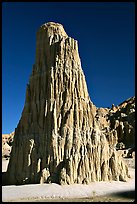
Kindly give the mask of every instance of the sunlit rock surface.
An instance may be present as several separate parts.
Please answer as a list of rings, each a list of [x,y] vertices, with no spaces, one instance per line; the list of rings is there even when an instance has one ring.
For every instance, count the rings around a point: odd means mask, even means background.
[[[87,184],[96,181],[120,180],[125,181],[128,177],[128,169],[117,152],[116,147],[118,140],[118,133],[117,129],[112,127],[113,120],[107,117],[108,109],[99,109],[91,102],[88,92],[85,77],[81,65],[78,49],[78,42],[67,35],[62,25],[57,23],[50,22],[41,26],[37,33],[36,50],[36,57],[29,83],[27,85],[25,103],[21,118],[15,131],[15,135],[9,164],[7,177],[10,184],[42,183],[51,182],[62,184],[67,184],[80,183]],[[102,114],[106,115],[104,119],[100,115]]]

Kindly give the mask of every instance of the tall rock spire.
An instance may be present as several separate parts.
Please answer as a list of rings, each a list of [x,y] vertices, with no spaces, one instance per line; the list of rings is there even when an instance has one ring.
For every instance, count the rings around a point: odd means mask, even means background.
[[[9,183],[13,184],[55,182],[61,184],[85,183],[89,183],[93,181],[120,180],[126,180],[128,175],[128,169],[120,159],[116,153],[115,148],[110,148],[109,142],[99,126],[95,121],[96,108],[90,100],[84,74],[82,69],[78,51],[78,45],[77,41],[67,35],[62,25],[57,23],[50,22],[41,26],[37,33],[36,52],[36,59],[29,82],[27,86],[25,103],[21,118],[15,131],[14,143],[8,168],[8,177]]]

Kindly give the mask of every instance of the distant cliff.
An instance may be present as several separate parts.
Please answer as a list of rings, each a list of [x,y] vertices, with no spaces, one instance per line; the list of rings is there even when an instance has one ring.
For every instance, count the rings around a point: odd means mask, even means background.
[[[131,97],[123,102],[117,106],[112,105],[112,108],[98,108],[96,112],[96,116],[95,117],[99,124],[101,129],[103,130],[106,135],[107,139],[108,139],[110,144],[113,143],[113,141],[111,141],[112,137],[114,139],[115,137],[116,143],[114,140],[114,143],[118,148],[119,144],[118,146],[119,143],[123,143],[124,147],[127,148],[131,148],[135,147],[135,97]],[[115,136],[111,137],[109,136],[112,134]]]

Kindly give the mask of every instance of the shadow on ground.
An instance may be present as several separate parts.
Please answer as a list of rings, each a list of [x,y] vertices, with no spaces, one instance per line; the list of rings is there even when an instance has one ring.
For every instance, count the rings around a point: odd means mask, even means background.
[[[8,185],[7,176],[7,172],[2,172],[2,186],[4,186]]]
[[[135,191],[133,190],[131,191],[123,191],[115,193],[110,194],[111,196],[118,197],[129,198],[133,199],[131,198],[135,198]]]

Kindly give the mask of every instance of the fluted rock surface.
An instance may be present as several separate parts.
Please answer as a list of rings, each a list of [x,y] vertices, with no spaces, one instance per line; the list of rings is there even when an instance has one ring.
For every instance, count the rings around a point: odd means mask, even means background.
[[[122,180],[126,180],[128,176],[128,170],[126,166],[118,155],[114,147],[110,147],[109,142],[102,130],[95,117],[96,113],[96,108],[90,100],[84,74],[82,69],[78,51],[78,45],[77,41],[67,35],[62,25],[50,22],[41,26],[37,34],[36,53],[36,59],[26,92],[26,97],[25,104],[20,121],[15,131],[14,143],[8,168],[8,181],[13,184],[34,183],[54,182],[62,184],[85,183],[89,183],[93,181]]]
[[[113,103],[112,106],[112,108],[97,108],[96,111],[95,119],[99,125],[101,130],[104,132],[108,141],[111,146],[115,146],[120,148],[120,146],[126,148],[134,148],[135,146],[135,97],[130,97],[132,98],[127,99],[117,106],[116,107]]]
[[[121,142],[125,145],[126,148],[132,147],[130,148],[135,147],[135,97],[131,97],[123,102],[118,106],[113,109],[115,110],[111,110],[109,116],[110,124],[110,128],[111,130],[114,129],[116,130],[118,139],[118,143],[122,143]]]

